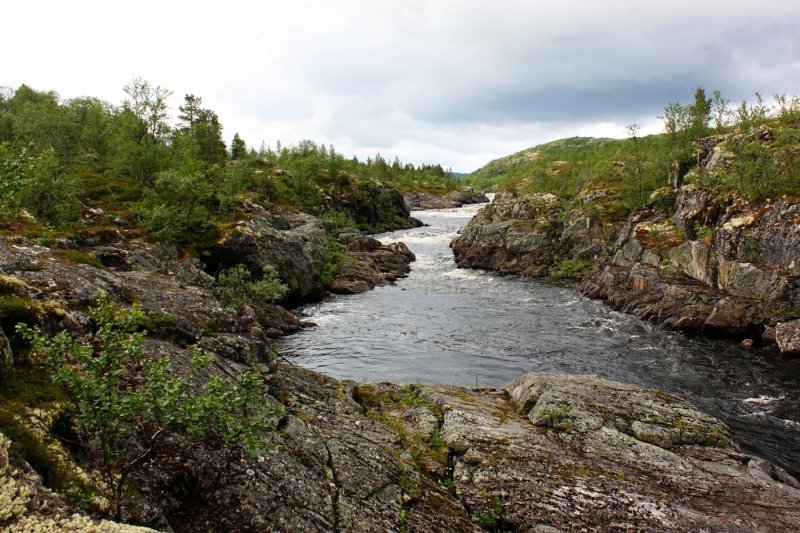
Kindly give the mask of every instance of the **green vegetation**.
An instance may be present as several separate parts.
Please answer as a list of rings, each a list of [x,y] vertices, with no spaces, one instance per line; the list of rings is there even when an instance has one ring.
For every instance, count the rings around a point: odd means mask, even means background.
[[[327,288],[330,287],[342,267],[350,258],[347,253],[347,248],[339,242],[331,239],[326,244],[323,255],[319,261],[320,281],[323,287]]]
[[[543,420],[546,426],[549,427],[559,429],[564,429],[565,425],[564,423],[567,419],[573,408],[568,404],[562,404],[560,405],[550,407],[544,415]]]
[[[592,267],[592,262],[584,259],[574,259],[564,258],[557,267],[549,272],[549,276],[556,279],[561,279],[570,278],[577,279],[583,277]]]
[[[425,471],[438,477],[445,483],[450,476],[442,476],[442,467],[449,472],[448,457],[449,449],[441,433],[439,425],[430,432],[420,433],[413,430],[406,413],[414,409],[424,409],[441,424],[443,413],[440,407],[426,397],[422,388],[414,385],[385,385],[365,384],[355,388],[353,398],[364,407],[367,417],[390,428],[398,434],[405,448],[410,451],[418,466]],[[441,465],[429,471],[431,463]]]
[[[305,140],[294,146],[250,148],[237,133],[229,149],[222,140],[222,126],[215,112],[203,106],[202,98],[188,93],[178,110],[177,123],[173,127],[167,102],[172,91],[136,77],[124,87],[126,99],[116,106],[91,97],[62,100],[56,92],[41,92],[24,85],[14,90],[0,87],[0,221],[12,226],[25,225],[29,233],[73,236],[94,223],[80,216],[86,207],[102,208],[111,217],[122,217],[137,230],[153,238],[190,245],[214,227],[236,220],[249,200],[295,207],[321,216],[328,208],[325,200],[346,193],[358,195],[378,181],[401,190],[423,190],[442,193],[457,189],[459,183],[439,165],[413,165],[387,160],[379,154],[364,161],[345,157],[332,147]],[[347,218],[355,217],[356,213],[342,213]],[[384,212],[392,206],[380,205]],[[390,223],[394,215],[386,211]]]
[[[270,265],[264,267],[261,279],[253,280],[250,272],[245,265],[239,264],[233,267],[220,271],[217,278],[217,283],[214,289],[214,293],[223,305],[236,309],[245,304],[272,303],[279,301],[288,293],[288,287],[282,282],[276,269]]]
[[[51,337],[20,322],[16,329],[31,345],[34,353],[43,359],[51,369],[53,383],[62,389],[72,406],[80,444],[90,461],[97,467],[109,489],[115,520],[122,519],[122,495],[131,474],[164,452],[164,438],[168,432],[182,432],[193,438],[218,439],[227,443],[240,444],[254,452],[264,447],[264,433],[271,428],[269,417],[273,412],[261,407],[264,385],[259,373],[246,371],[237,382],[217,377],[201,380],[201,375],[211,360],[198,349],[193,352],[190,375],[186,377],[175,375],[167,357],[151,358],[143,354],[145,332],[140,329],[145,317],[140,308],[121,309],[103,299],[89,311],[94,327],[94,337],[92,343],[81,343],[63,331]]]
[[[485,529],[492,532],[502,532],[509,531],[506,526],[505,521],[505,510],[503,504],[494,498],[490,503],[491,509],[477,509],[471,513],[471,521]]]
[[[522,195],[540,192],[553,193],[565,199],[574,198],[579,192],[606,189],[617,192],[624,203],[624,212],[629,212],[648,202],[651,194],[668,183],[680,185],[683,180],[693,181],[700,185],[719,188],[720,192],[735,190],[748,200],[800,195],[800,98],[775,94],[773,104],[768,106],[757,92],[755,105],[744,102],[734,110],[717,90],[708,98],[703,88],[698,88],[691,104],[668,103],[662,117],[665,133],[640,137],[638,125],[627,126],[628,138],[619,140],[579,137],[559,140],[531,148],[491,162],[466,178],[464,182],[478,189],[493,188]],[[700,140],[713,134],[727,134],[722,144],[724,164],[700,173],[701,158],[709,155],[700,148]]]

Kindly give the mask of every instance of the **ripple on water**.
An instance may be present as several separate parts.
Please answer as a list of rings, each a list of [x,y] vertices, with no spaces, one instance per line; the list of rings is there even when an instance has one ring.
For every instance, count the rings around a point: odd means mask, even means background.
[[[417,256],[410,275],[393,287],[381,287],[362,295],[336,296],[300,309],[303,315],[319,325],[278,341],[278,349],[288,358],[307,367],[338,377],[357,380],[462,384],[466,385],[499,386],[528,371],[545,371],[594,374],[605,378],[660,388],[683,397],[704,410],[727,421],[746,450],[763,455],[795,473],[800,473],[800,398],[785,391],[800,391],[800,365],[791,366],[787,360],[756,350],[745,350],[727,343],[698,338],[691,339],[613,311],[600,302],[583,298],[573,286],[455,268],[448,242],[478,208],[473,206],[465,210],[445,210],[414,213],[429,226],[380,236],[383,242],[404,241]]]

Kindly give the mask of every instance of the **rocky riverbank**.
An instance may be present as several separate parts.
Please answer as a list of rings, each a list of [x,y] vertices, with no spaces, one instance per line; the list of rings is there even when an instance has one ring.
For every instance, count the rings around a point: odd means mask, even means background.
[[[127,497],[128,519],[160,530],[189,531],[457,531],[619,529],[671,531],[789,531],[800,521],[800,483],[773,465],[738,451],[725,425],[665,393],[583,376],[536,374],[522,376],[502,390],[344,383],[291,365],[281,364],[271,378],[271,391],[285,404],[285,413],[270,438],[275,448],[254,458],[232,448],[170,436],[171,458],[137,473],[137,494]],[[110,522],[95,525],[75,506],[43,486],[41,478],[14,453],[13,443],[1,440],[2,498],[11,502],[0,522],[14,532],[48,525],[53,531],[75,522],[77,530],[112,529]]]
[[[520,198],[498,199],[481,209],[451,244],[455,259],[459,267],[488,269],[504,273],[538,276],[558,273],[563,266],[576,265],[588,266],[591,261],[608,254],[610,242],[621,224],[621,218],[618,212],[619,204],[611,193],[604,191],[592,191],[579,196],[574,202],[565,202],[551,194],[536,194]]]
[[[661,191],[650,207],[632,216],[621,230],[613,249],[613,257],[582,283],[581,290],[589,296],[603,298],[613,307],[682,330],[728,335],[756,343],[776,344],[784,354],[800,353],[800,290],[797,261],[800,256],[800,206],[787,200],[769,201],[752,205],[733,195],[722,196],[690,185],[676,190]]]
[[[493,203],[480,211],[451,246],[458,266],[525,275],[584,278],[580,290],[589,297],[605,299],[613,308],[682,331],[734,337],[749,344],[776,345],[783,354],[800,354],[800,205],[787,199],[751,204],[732,193],[725,194],[687,184],[678,189],[666,188],[655,192],[649,204],[623,221],[615,215],[618,205],[607,191],[590,191],[567,203],[550,194],[541,194]]]

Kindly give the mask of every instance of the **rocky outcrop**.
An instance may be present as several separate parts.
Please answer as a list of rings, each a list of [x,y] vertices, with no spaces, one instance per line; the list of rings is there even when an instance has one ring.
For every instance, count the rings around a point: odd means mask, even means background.
[[[418,192],[408,193],[404,195],[404,201],[409,210],[418,210],[441,209],[462,207],[463,205],[489,202],[489,198],[481,192],[469,188],[464,190],[456,191],[444,196],[438,196],[433,194],[422,192]]]
[[[257,214],[248,220],[241,221],[226,229],[216,243],[201,252],[201,257],[210,273],[242,263],[258,277],[267,266],[274,267],[291,290],[285,299],[294,302],[320,297],[326,290],[344,293],[364,292],[377,286],[389,283],[407,274],[414,257],[403,244],[387,246],[355,229],[345,228],[334,235],[334,224],[310,215],[280,210],[267,211],[262,208]],[[331,262],[336,262],[336,274],[331,284],[322,279],[322,269]],[[343,244],[347,253],[343,256],[331,252],[330,243],[332,239]]]
[[[339,233],[338,239],[347,247],[348,255],[342,260],[335,277],[329,288],[331,292],[343,294],[351,294],[364,292],[378,286],[386,285],[410,273],[410,263],[415,260],[414,254],[401,242],[384,245],[377,240],[354,230],[345,230]]]
[[[606,208],[611,204],[612,199],[607,191],[591,191],[580,196],[575,202],[565,203],[552,194],[535,194],[516,199],[495,201],[479,211],[462,232],[451,244],[456,262],[460,267],[488,269],[504,273],[515,273],[529,275],[543,275],[559,269],[561,262],[565,260],[578,260],[588,262],[607,253],[608,242],[618,227]]]
[[[800,483],[785,472],[757,458],[739,452],[726,425],[698,411],[673,395],[592,377],[555,374],[528,374],[505,386],[505,390],[418,386],[359,385],[355,396],[366,407],[367,415],[399,430],[403,444],[413,449],[424,474],[441,477],[475,524],[493,531],[607,530],[613,528],[641,531],[715,531],[731,529],[778,530],[791,525],[800,515]],[[410,502],[408,517],[417,504]]]
[[[481,268],[507,273],[518,273],[552,263],[555,255],[554,244],[557,238],[559,228],[555,220],[562,210],[559,199],[552,194],[539,194],[508,202],[494,202],[481,209],[462,231],[461,235],[450,243],[458,267]]]
[[[751,205],[732,194],[722,196],[715,191],[688,185],[676,191],[666,189],[656,193],[650,206],[632,215],[618,234],[613,259],[581,283],[581,290],[588,296],[607,300],[612,307],[677,329],[743,337],[774,344],[777,330],[782,332],[778,346],[783,353],[792,354],[798,352],[789,340],[790,322],[800,316],[800,279],[797,261],[800,256],[800,205],[784,200]]]
[[[274,267],[280,274],[282,280],[290,289],[287,299],[298,300],[321,295],[323,289],[319,277],[319,266],[325,253],[328,236],[325,222],[315,216],[276,209],[267,210],[259,206],[254,206],[250,217],[225,229],[217,242],[202,251],[200,257],[209,272],[215,272],[241,263],[257,276],[268,266]]]
[[[342,382],[284,363],[272,377],[272,389],[279,392],[286,411],[269,439],[274,447],[268,452],[252,457],[232,447],[170,435],[171,457],[136,474],[137,493],[126,498],[127,518],[152,527],[177,531],[400,531],[561,530],[614,528],[659,531],[790,530],[800,519],[800,482],[768,462],[740,452],[725,425],[669,394],[587,376],[528,373],[506,386],[505,390]],[[14,513],[0,524],[14,528],[41,519],[41,508],[56,517],[74,512],[56,495],[49,493],[49,507],[16,488],[11,493]],[[0,488],[20,481],[20,473],[0,471]],[[28,486],[38,483],[36,474],[25,466]],[[85,514],[72,519],[87,522]]]
[[[399,191],[378,181],[372,181],[352,187],[342,188],[333,188],[325,198],[325,202],[318,214],[326,212],[335,212],[344,213],[358,224],[371,228],[375,231],[388,231],[411,228],[421,226],[421,222],[411,217],[403,196]]]

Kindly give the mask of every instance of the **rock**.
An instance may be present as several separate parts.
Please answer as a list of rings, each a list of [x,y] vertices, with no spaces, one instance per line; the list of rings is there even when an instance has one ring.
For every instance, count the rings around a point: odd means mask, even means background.
[[[459,532],[498,528],[516,531],[606,530],[610,527],[643,531],[725,530],[733,523],[751,530],[790,530],[800,519],[800,483],[780,468],[739,451],[725,425],[670,394],[591,377],[533,373],[521,376],[501,390],[438,386],[358,385],[340,381],[288,364],[280,364],[272,384],[281,391],[286,413],[270,437],[272,451],[254,457],[220,443],[196,441],[177,435],[168,435],[169,460],[151,464],[133,473],[138,492],[125,501],[133,519],[176,531],[420,531]],[[427,441],[438,430],[453,469],[440,472],[419,467],[430,460]],[[38,519],[33,507],[19,506],[11,522],[18,525]],[[151,349],[184,360],[189,356],[173,345],[161,343]],[[67,507],[53,494],[54,517]],[[9,478],[0,454],[0,487]],[[228,363],[212,372],[236,372],[236,364]],[[417,462],[407,448],[408,442],[418,442]],[[452,494],[437,480],[447,479],[456,492]],[[47,490],[24,481],[41,495]]]
[[[749,529],[778,529],[789,526],[800,517],[800,491],[796,480],[784,472],[770,474],[771,466],[756,466],[757,459],[742,454],[731,440],[728,427],[672,395],[592,377],[554,374],[528,374],[507,385],[508,397],[491,390],[477,391],[451,387],[424,387],[422,392],[444,410],[441,434],[451,451],[454,487],[475,522],[514,531],[575,530],[606,530],[611,526],[634,530],[726,530],[730,524],[746,524]]]
[[[267,336],[273,337],[296,332],[306,327],[308,327],[309,323],[303,322],[296,316],[282,307],[277,305],[263,303],[256,305],[245,305],[242,311],[244,315],[252,318],[254,322],[265,329]]]
[[[440,209],[458,207],[455,202],[448,198],[437,196],[431,194],[419,192],[420,193],[411,193],[404,195],[404,201],[409,210],[421,210]]]
[[[404,201],[409,210],[419,210],[440,209],[460,207],[467,204],[484,203],[489,203],[488,196],[471,188],[453,192],[446,196],[439,196],[423,192],[415,192],[404,195]]]
[[[376,181],[371,181],[354,187],[340,188],[334,188],[326,198],[321,210],[318,214],[325,212],[336,212],[345,213],[358,224],[370,226],[379,231],[389,231],[417,227],[421,225],[419,221],[410,217],[410,213],[403,196],[399,191],[383,183]]]
[[[723,201],[714,189],[702,189],[694,185],[686,185],[675,191],[673,220],[676,226],[682,229],[688,239],[694,238],[698,227],[713,227],[724,208]]]
[[[354,294],[368,291],[377,286],[385,285],[407,275],[410,270],[410,263],[416,259],[404,243],[393,243],[385,245],[370,237],[358,239],[350,239],[348,243],[349,257],[340,264],[338,272],[329,288],[331,292],[343,294]]]
[[[664,276],[657,267],[636,264],[632,267],[604,264],[599,269],[583,280],[580,286],[580,291],[588,297],[603,299],[614,309],[631,314],[641,319],[654,321],[672,329],[687,331],[701,331],[706,325],[716,303],[724,298],[724,294],[690,278]],[[739,329],[745,331],[750,326],[743,323]]]
[[[483,203],[489,203],[489,198],[483,193],[470,188],[457,191],[450,194],[450,198],[455,204],[460,205]]]
[[[459,237],[452,241],[451,245],[458,267],[489,269],[505,273],[518,273],[552,264],[555,254],[554,248],[560,228],[554,222],[556,215],[561,212],[560,200],[552,194],[537,194],[512,201],[501,202],[495,201],[480,210],[466,226]]]
[[[674,206],[659,203],[667,194],[630,216],[619,232],[613,247],[613,264],[623,269],[615,272],[601,266],[581,287],[586,295],[605,299],[616,309],[679,329],[740,337],[757,337],[769,344],[773,336],[763,333],[777,324],[800,316],[800,280],[796,258],[800,255],[800,205],[784,200],[753,206],[732,194],[721,196],[715,191],[687,185],[674,192]],[[705,285],[694,284],[680,279],[677,274],[682,274]],[[650,265],[658,269],[644,270],[641,265]],[[668,220],[666,214],[673,206],[674,213]]]
[[[550,194],[537,194],[509,200],[496,200],[478,212],[451,245],[458,267],[481,268],[500,272],[536,276],[549,274],[560,277],[563,263],[588,265],[595,259],[608,255],[609,246],[619,226],[609,208],[614,202],[614,194],[606,190],[583,191],[572,203],[567,203]],[[579,277],[585,268],[576,273]],[[565,274],[575,276],[575,272]]]
[[[714,272],[712,266],[712,258],[710,246],[703,242],[699,241],[687,241],[682,244],[672,248],[669,251],[670,264],[692,278],[708,284],[712,284]]]
[[[321,294],[322,288],[319,279],[318,265],[322,258],[328,238],[325,225],[321,219],[309,215],[279,211],[266,216],[258,216],[249,220],[239,222],[224,232],[215,244],[203,251],[201,258],[210,273],[243,263],[252,272],[259,276],[266,266],[273,266],[280,274],[283,281],[290,288],[289,299],[301,299]]]
[[[770,300],[791,299],[793,293],[797,286],[795,282],[788,277],[785,272],[769,264],[759,264],[734,261],[718,260],[717,273],[717,281],[718,287],[734,294],[739,297],[763,300]]]
[[[794,320],[778,324],[775,328],[775,339],[782,354],[791,355],[800,355],[800,320]]]
[[[123,246],[97,246],[92,248],[93,255],[105,266],[120,271],[131,271],[135,270],[146,271],[162,271],[168,263],[177,261],[179,257],[177,246],[168,244],[153,244],[143,240],[129,240]]]

